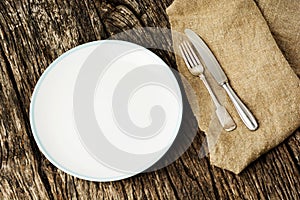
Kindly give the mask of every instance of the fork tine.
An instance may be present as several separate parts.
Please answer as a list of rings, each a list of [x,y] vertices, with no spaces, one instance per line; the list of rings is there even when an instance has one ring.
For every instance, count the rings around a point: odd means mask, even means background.
[[[196,65],[195,60],[194,60],[192,55],[188,48],[188,47],[186,43],[188,42],[184,41],[182,44],[183,49],[185,53],[186,57],[189,62],[191,67],[194,67]]]
[[[181,46],[182,46],[183,51],[188,62],[189,62],[190,68],[192,68],[197,65],[194,59],[193,58],[192,54],[191,53],[188,48],[187,43],[186,45],[186,41],[184,42],[183,42]]]
[[[181,53],[185,63],[186,63],[186,65],[190,70],[192,66],[191,65],[188,59],[187,60],[188,56],[186,55],[186,51],[184,49],[183,44],[180,44],[179,47]]]
[[[201,63],[199,59],[194,50],[189,42],[186,42],[187,45],[190,52],[191,52],[192,56],[193,57],[195,62],[196,62],[196,65],[200,65]]]
[[[200,62],[197,55],[195,53],[190,43],[189,42],[185,42],[184,44],[186,48],[189,53],[189,55],[191,58],[193,62],[194,66],[199,65],[200,65]]]

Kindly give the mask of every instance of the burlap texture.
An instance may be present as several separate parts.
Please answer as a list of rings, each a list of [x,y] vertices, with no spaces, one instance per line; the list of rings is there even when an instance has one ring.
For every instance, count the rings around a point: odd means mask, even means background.
[[[172,29],[181,32],[188,28],[192,29],[202,37],[214,53],[228,77],[233,88],[258,120],[259,129],[253,132],[249,131],[243,124],[228,97],[223,103],[233,117],[237,125],[237,129],[231,132],[224,131],[217,137],[208,134],[208,140],[217,140],[216,145],[209,146],[211,164],[229,170],[235,173],[239,173],[250,163],[267,151],[277,145],[294,132],[300,125],[300,81],[288,63],[278,47],[262,14],[254,1],[250,0],[175,0],[171,6],[167,9]],[[200,80],[192,76],[188,71],[181,58],[176,56],[179,71],[190,81],[198,96],[197,102],[191,102],[191,104],[199,103],[201,112],[196,113],[200,129],[207,131],[211,120],[213,105],[208,93]],[[178,46],[178,41],[174,41],[174,46]]]
[[[257,4],[259,7],[264,17],[267,22],[271,32],[273,36],[285,57],[294,71],[295,71],[298,76],[300,76],[300,15],[300,1],[296,0],[284,0],[286,1],[278,0],[256,0]]]

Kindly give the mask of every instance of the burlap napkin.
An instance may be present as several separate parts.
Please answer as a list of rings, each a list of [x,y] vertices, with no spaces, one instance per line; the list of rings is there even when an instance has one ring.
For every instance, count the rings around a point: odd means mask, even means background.
[[[241,121],[228,97],[222,102],[227,108],[237,124],[237,129],[231,132],[224,131],[216,138],[213,133],[207,138],[215,137],[216,144],[209,146],[211,164],[229,170],[235,173],[239,173],[251,162],[267,151],[280,143],[297,129],[300,124],[300,82],[278,47],[263,16],[254,1],[250,0],[175,0],[171,6],[167,9],[172,29],[181,32],[186,28],[192,29],[203,38],[214,53],[228,77],[233,88],[259,121],[259,129],[253,132],[249,131]],[[197,93],[200,112],[196,113],[200,129],[207,131],[211,120],[213,105],[207,92],[200,80],[193,77],[187,70],[181,58],[177,56],[177,63],[180,71],[190,82]],[[174,40],[174,46],[178,46],[178,42]]]
[[[256,0],[257,4],[261,11],[265,19],[266,20],[274,38],[285,56],[290,65],[297,75],[300,76],[300,15],[300,1],[290,0],[284,0],[286,1],[278,0]]]

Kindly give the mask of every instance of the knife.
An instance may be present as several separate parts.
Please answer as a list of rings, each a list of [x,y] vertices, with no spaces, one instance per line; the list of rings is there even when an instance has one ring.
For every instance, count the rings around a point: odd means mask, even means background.
[[[219,63],[209,48],[201,38],[196,33],[189,29],[185,29],[185,33],[194,46],[198,52],[204,63],[203,63],[211,74],[218,84],[224,88],[234,105],[239,115],[243,122],[247,127],[248,129],[253,131],[257,129],[258,128],[258,124],[254,116],[236,94],[231,87],[227,78]]]

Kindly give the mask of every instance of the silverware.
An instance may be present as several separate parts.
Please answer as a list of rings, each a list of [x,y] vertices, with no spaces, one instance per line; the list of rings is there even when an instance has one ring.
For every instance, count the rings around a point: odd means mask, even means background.
[[[199,59],[193,49],[191,45],[191,44],[186,41],[181,44],[180,44],[179,48],[186,64],[189,70],[194,76],[198,76],[203,82],[207,89],[211,97],[216,109],[216,113],[220,123],[225,130],[227,131],[231,131],[235,129],[236,125],[230,115],[227,111],[225,107],[220,104],[217,98],[212,90],[203,73],[204,69]]]
[[[200,55],[202,60],[204,61],[205,65],[214,78],[218,83],[220,85],[224,88],[234,105],[240,117],[249,130],[255,130],[258,128],[258,124],[254,116],[239,98],[235,93],[229,84],[227,77],[223,71],[217,60],[211,51],[207,46],[205,43],[196,33],[189,29],[185,29],[185,33],[192,43]]]

